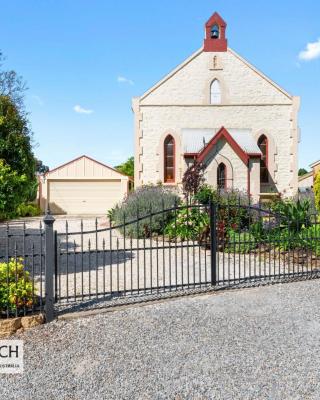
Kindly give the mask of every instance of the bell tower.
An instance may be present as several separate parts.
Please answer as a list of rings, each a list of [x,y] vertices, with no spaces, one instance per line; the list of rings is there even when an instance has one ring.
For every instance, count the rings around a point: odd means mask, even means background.
[[[207,52],[223,52],[227,51],[227,40],[225,36],[226,28],[227,24],[216,11],[205,24],[205,28],[204,51]]]

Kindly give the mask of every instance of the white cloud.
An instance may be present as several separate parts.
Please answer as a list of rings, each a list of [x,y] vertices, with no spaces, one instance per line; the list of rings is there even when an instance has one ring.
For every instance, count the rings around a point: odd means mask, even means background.
[[[126,83],[130,85],[134,85],[134,82],[131,80],[123,76],[118,76],[117,79],[118,82],[121,83]]]
[[[73,108],[73,109],[76,113],[89,114],[93,113],[93,110],[87,109],[84,108],[79,105],[75,105]]]
[[[308,43],[306,46],[306,49],[300,52],[299,54],[299,58],[300,60],[309,61],[320,57],[320,38],[315,42]]]

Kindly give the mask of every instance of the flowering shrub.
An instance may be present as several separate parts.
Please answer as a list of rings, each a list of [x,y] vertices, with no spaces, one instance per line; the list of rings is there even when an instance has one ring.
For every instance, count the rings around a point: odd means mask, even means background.
[[[12,258],[8,263],[4,262],[0,264],[0,313],[8,309],[12,311],[25,307],[30,308],[33,304],[34,292],[32,283],[28,272],[24,270],[23,260],[20,258],[16,260]]]
[[[185,172],[182,181],[183,191],[184,193],[187,198],[193,196],[198,193],[201,186],[204,182],[204,177],[205,167],[203,164],[195,162],[194,164],[190,165],[186,171]]]
[[[173,207],[180,202],[179,197],[172,191],[160,186],[149,185],[141,187],[129,194],[127,198],[109,212],[109,216],[115,225],[119,227],[120,232],[124,234],[124,229],[122,225],[126,222],[125,232],[126,236],[130,236],[136,238],[150,237],[154,234],[162,234],[165,227],[172,217],[173,211],[162,211]],[[149,216],[151,212],[153,215]]]
[[[190,208],[186,208],[179,210],[175,218],[166,226],[165,230],[165,234],[169,236],[170,239],[176,238],[180,238],[182,240],[201,240],[208,233],[210,221],[209,216],[207,212],[203,211],[196,207],[192,207]]]

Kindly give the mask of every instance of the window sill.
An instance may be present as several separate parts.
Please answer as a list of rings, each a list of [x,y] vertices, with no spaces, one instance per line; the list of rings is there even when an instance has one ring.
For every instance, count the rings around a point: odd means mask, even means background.
[[[275,192],[261,192],[260,191],[259,196],[272,197],[278,197],[279,195],[279,193]]]
[[[177,182],[165,182],[164,181],[163,186],[177,186]]]

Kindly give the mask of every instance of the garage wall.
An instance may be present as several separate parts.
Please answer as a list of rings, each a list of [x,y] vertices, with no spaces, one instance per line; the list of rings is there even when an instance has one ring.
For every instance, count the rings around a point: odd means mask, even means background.
[[[46,173],[45,179],[41,179],[40,189],[39,187],[40,206],[43,211],[47,209],[49,202],[53,213],[61,214],[65,213],[74,214],[98,214],[105,213],[117,203],[123,199],[128,193],[129,177],[124,175],[113,169],[105,165],[86,156],[83,156]]]
[[[55,214],[106,214],[109,209],[119,202],[123,200],[124,194],[121,185],[121,180],[53,180],[49,182],[49,202],[51,212]]]

